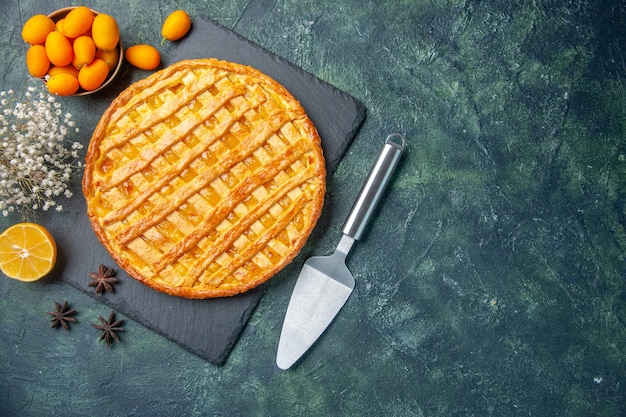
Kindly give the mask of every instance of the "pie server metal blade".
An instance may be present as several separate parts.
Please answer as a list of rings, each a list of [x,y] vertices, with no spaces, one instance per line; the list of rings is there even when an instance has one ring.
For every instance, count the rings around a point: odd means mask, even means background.
[[[343,235],[334,253],[329,256],[315,256],[308,259],[301,270],[292,294],[287,310],[280,337],[276,361],[279,368],[288,369],[312,346],[332,321],[346,302],[354,288],[355,280],[346,266],[345,261],[355,241],[360,239],[398,163],[405,146],[405,138],[399,134],[392,134],[387,137],[386,141],[355,202],[342,230]]]

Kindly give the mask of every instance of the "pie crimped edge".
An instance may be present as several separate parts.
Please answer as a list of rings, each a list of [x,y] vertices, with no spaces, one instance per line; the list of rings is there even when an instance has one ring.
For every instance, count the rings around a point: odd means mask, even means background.
[[[178,62],[130,86],[119,95],[104,113],[96,127],[87,152],[83,184],[88,216],[97,237],[118,264],[133,278],[161,292],[188,298],[206,298],[230,296],[250,290],[265,282],[291,262],[305,244],[321,213],[324,200],[326,173],[320,138],[315,127],[298,101],[279,83],[252,67],[213,59],[195,59]],[[188,183],[175,186],[190,171],[196,173],[194,179],[211,187],[211,195],[217,188],[229,191],[214,207],[206,201],[206,186],[189,196]],[[278,215],[268,233],[264,233],[263,214]],[[164,154],[176,148],[183,149],[169,168]],[[185,137],[171,133],[194,117]],[[204,148],[187,150],[185,140],[204,142]],[[173,233],[182,236],[178,242],[164,232],[173,224],[180,228]],[[187,164],[175,165],[188,154],[198,155]],[[219,103],[209,101],[197,104],[210,95],[214,95]],[[258,229],[263,239],[248,238],[245,234],[255,235]],[[236,113],[231,121],[221,121],[220,117],[227,119],[231,111]],[[184,217],[190,213],[195,218],[186,225]],[[259,165],[262,172],[256,172],[247,165]],[[231,182],[236,189],[231,191],[223,184]],[[287,138],[295,134],[297,141],[291,144]],[[250,141],[260,145],[242,149]],[[255,201],[251,210],[246,204],[247,199]],[[156,222],[145,215],[159,214]],[[188,190],[184,196],[176,196],[180,189]],[[166,188],[174,196],[162,197]],[[281,210],[290,215],[281,221]],[[206,115],[199,116],[192,111],[206,111]],[[253,211],[259,206],[265,210],[260,214]],[[246,220],[246,208],[254,220]],[[194,226],[198,216],[203,227]],[[162,107],[168,107],[165,116],[160,113]],[[218,131],[218,127],[229,123],[225,130]],[[260,142],[257,130],[265,139]],[[211,171],[222,163],[221,170]],[[210,212],[203,218],[202,210]]]

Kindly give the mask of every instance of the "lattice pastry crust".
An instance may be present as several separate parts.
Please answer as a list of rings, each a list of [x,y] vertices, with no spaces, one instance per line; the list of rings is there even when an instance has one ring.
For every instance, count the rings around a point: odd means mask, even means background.
[[[326,174],[319,135],[300,104],[277,82],[253,68],[213,59],[181,61],[132,85],[116,98],[98,123],[88,149],[83,185],[89,219],[97,236],[119,265],[136,279],[160,291],[188,298],[204,298],[228,296],[252,289],[272,277],[296,256],[310,234],[322,210]]]

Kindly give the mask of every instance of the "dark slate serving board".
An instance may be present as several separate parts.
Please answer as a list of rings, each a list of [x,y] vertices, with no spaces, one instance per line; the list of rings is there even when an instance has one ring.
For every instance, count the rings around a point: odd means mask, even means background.
[[[72,254],[72,263],[61,258],[62,280],[93,296],[107,305],[216,365],[223,364],[263,294],[264,286],[233,297],[203,300],[190,300],[161,293],[139,283],[128,276],[115,263],[97,239],[85,214],[85,203],[82,198],[72,210],[78,209],[80,213],[72,230],[56,238],[64,253]],[[199,17],[194,20],[191,31],[180,43],[172,62],[190,58],[203,58],[212,57],[253,66],[280,82],[301,102],[320,133],[329,177],[365,119],[365,108],[359,101],[222,26],[203,17]],[[99,264],[115,268],[120,281],[114,293],[95,295],[93,287],[88,287],[88,274],[97,270]]]

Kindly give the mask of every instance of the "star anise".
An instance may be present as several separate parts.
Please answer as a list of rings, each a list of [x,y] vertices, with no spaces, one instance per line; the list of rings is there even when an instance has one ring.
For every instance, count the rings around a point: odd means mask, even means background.
[[[69,322],[76,323],[76,319],[72,316],[77,312],[73,309],[69,309],[69,304],[66,300],[63,305],[58,304],[60,303],[55,302],[55,311],[46,312],[53,317],[52,322],[51,328],[57,328],[62,326],[64,329],[69,330],[70,328]]]
[[[108,320],[106,320],[100,316],[98,318],[100,322],[96,324],[92,324],[93,327],[102,331],[103,332],[99,339],[99,341],[105,340],[107,347],[110,347],[113,341],[120,342],[120,339],[117,333],[125,330],[121,326],[125,320],[115,320],[115,312],[112,310]]]
[[[89,284],[90,287],[96,287],[95,293],[98,294],[105,292],[114,292],[114,288],[112,284],[118,283],[118,279],[115,276],[115,272],[112,268],[108,268],[104,265],[100,265],[98,272],[90,272],[89,277],[93,280]]]

